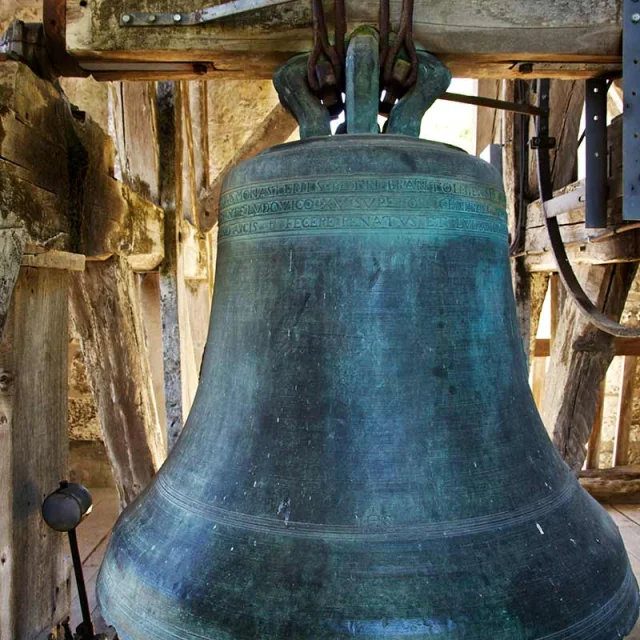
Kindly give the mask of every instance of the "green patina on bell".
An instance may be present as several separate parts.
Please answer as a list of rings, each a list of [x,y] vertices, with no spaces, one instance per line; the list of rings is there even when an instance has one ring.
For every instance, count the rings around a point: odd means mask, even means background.
[[[491,166],[455,148],[417,139],[421,114],[449,84],[449,71],[422,53],[418,86],[393,108],[385,135],[375,134],[377,74],[358,70],[375,68],[375,36],[365,30],[352,39],[347,66],[347,135],[329,137],[329,116],[304,85],[305,56],[290,61],[275,79],[282,98],[299,119],[304,140],[271,149],[235,168],[223,188],[215,295],[200,387],[184,433],[152,485],[119,519],[99,576],[98,592],[103,614],[125,640],[411,638],[494,640],[613,640],[629,633],[638,614],[638,590],[617,528],[603,509],[582,490],[549,441],[530,394],[511,287],[502,179]]]

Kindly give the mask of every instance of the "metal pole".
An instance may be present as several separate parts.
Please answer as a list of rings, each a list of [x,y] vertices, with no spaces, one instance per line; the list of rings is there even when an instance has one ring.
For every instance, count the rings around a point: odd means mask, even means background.
[[[94,630],[91,618],[88,600],[79,551],[75,528],[68,531],[69,541],[78,593],[83,618],[82,633],[82,637],[89,639],[94,636]]]

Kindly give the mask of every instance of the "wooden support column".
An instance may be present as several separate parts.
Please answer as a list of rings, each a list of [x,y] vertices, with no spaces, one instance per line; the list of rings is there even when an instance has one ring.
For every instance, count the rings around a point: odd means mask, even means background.
[[[85,273],[74,275],[71,290],[72,314],[87,367],[88,378],[94,395],[105,442],[122,505],[126,506],[145,488],[164,460],[166,449],[155,406],[152,377],[147,356],[140,304],[135,277],[125,257],[115,256],[107,261],[88,263]]]
[[[614,449],[614,467],[625,466],[629,463],[629,451],[630,433],[633,410],[633,400],[638,360],[638,356],[625,356],[623,362],[618,406],[617,410],[616,431]]]
[[[510,233],[512,244],[518,233],[518,225],[524,234],[527,210],[526,176],[522,175],[526,170],[520,161],[519,148],[522,143],[523,129],[528,133],[527,121],[522,116],[506,111],[503,115],[503,174],[505,191],[507,198],[507,210]],[[533,357],[539,319],[547,288],[548,274],[532,274],[527,270],[523,257],[517,256],[512,259],[512,277],[517,313],[524,350],[529,363]],[[502,100],[516,101],[516,88],[515,81],[504,81],[502,88]],[[526,97],[527,87],[523,86],[522,90]]]
[[[177,170],[178,164],[176,142],[176,88],[173,82],[158,83],[157,96],[160,201],[165,213],[165,251],[159,279],[162,322],[162,332],[167,451],[170,452],[182,429],[186,412],[183,412],[182,387],[182,369],[178,310],[177,253],[178,233],[176,204],[177,198]]]
[[[605,398],[605,384],[603,380],[598,391],[596,410],[590,436],[587,445],[586,470],[591,470],[598,469],[599,465],[599,459]]]
[[[569,466],[577,472],[582,468],[596,410],[598,391],[614,354],[614,338],[593,327],[571,302],[567,300],[557,328],[546,379],[542,412],[542,416],[547,428],[553,435],[554,443]],[[586,291],[607,315],[619,321],[629,290],[637,269],[637,264],[631,263],[583,266],[576,270]]]
[[[69,565],[65,536],[48,528],[40,516],[40,505],[47,494],[57,488],[59,481],[66,477],[68,460],[67,409],[68,275],[64,270],[23,267],[17,280],[0,348],[0,476],[4,488],[0,492],[0,637],[10,640],[62,638],[61,630],[57,625],[69,612]]]

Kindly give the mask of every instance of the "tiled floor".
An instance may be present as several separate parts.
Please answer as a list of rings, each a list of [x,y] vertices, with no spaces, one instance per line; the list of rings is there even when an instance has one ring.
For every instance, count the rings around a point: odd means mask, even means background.
[[[92,514],[78,527],[78,537],[81,557],[83,561],[86,584],[97,632],[103,624],[99,616],[95,594],[95,588],[98,570],[104,554],[110,531],[118,515],[118,499],[115,490],[105,489],[91,489],[94,505]],[[615,505],[606,507],[621,531],[633,568],[640,581],[640,505]],[[74,584],[71,618],[74,627],[81,622],[80,606]],[[640,622],[634,631],[628,638],[632,640],[640,640]]]

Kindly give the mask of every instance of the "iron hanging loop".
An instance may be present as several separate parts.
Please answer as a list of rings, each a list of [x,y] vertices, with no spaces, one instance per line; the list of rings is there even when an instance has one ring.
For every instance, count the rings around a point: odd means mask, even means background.
[[[385,86],[389,86],[393,83],[400,84],[405,91],[412,87],[416,82],[418,70],[418,60],[417,53],[413,37],[413,28],[414,0],[403,0],[399,31],[393,43],[389,48],[385,56],[383,71],[383,78]],[[394,67],[396,59],[400,52],[404,48],[409,58],[410,68],[405,77],[401,79],[394,78]],[[388,13],[388,6],[386,10]]]
[[[549,149],[547,145],[541,144],[536,148],[537,164],[537,177],[541,207],[545,224],[549,237],[551,248],[558,267],[558,271],[567,292],[582,314],[586,316],[589,322],[602,331],[615,337],[634,338],[640,337],[640,327],[633,327],[625,326],[611,319],[593,303],[578,280],[569,260],[561,233],[557,217],[547,215],[546,208],[546,202],[553,197],[549,156]],[[549,80],[538,80],[538,106],[548,108],[549,92]],[[537,137],[541,139],[549,135],[548,116],[536,116]]]
[[[333,84],[340,89],[343,78],[343,69],[345,56],[344,45],[346,30],[346,14],[344,0],[335,0],[335,45],[330,42],[322,0],[311,0],[313,23],[313,48],[308,60],[307,77],[311,89],[315,92],[321,91],[323,84],[321,80],[318,66],[322,57],[326,58],[330,68],[324,71],[325,80],[324,84]]]
[[[389,0],[380,0],[379,7],[379,30],[380,38],[379,42],[380,50],[380,57],[379,55],[381,69],[384,70],[388,53],[389,47],[390,21],[390,13]]]

